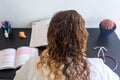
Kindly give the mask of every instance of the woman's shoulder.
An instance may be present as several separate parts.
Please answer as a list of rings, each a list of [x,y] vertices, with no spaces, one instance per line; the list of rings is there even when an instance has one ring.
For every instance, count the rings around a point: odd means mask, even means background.
[[[35,55],[37,56],[33,56],[28,59],[30,60],[27,60],[27,61],[20,69],[16,71],[16,76],[15,74],[14,80],[28,80],[30,77],[31,79],[31,77],[33,73],[34,71],[35,73],[35,66],[38,60],[39,60],[39,56]]]
[[[90,65],[90,69],[91,75],[90,73],[91,80],[119,80],[119,76],[109,68],[110,67],[105,64],[104,63],[102,59],[100,58],[88,58],[88,60],[90,64],[89,67]]]
[[[101,74],[103,71],[104,73],[104,64],[102,59],[100,58],[88,58],[89,64],[89,66],[92,72],[93,71]]]

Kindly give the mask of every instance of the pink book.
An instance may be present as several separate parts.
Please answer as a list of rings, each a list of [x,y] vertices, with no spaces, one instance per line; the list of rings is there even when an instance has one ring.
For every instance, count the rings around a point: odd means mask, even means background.
[[[39,55],[38,54],[38,49],[37,48],[33,48],[25,46],[20,47],[18,49],[10,48],[9,48],[1,50],[0,51],[0,70],[4,69],[17,68],[25,64],[25,62],[31,57]]]

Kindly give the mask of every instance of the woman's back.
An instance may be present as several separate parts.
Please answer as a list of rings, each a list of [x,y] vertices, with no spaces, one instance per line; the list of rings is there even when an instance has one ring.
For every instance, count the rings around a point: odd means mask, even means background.
[[[34,56],[36,57],[32,57],[24,66],[23,64],[23,67],[15,73],[17,74],[14,79],[15,80],[48,80],[47,78],[49,70],[50,69],[45,68],[43,69],[43,73],[42,71],[38,71],[36,67],[36,65],[39,60],[39,56]],[[96,58],[88,58],[88,60],[90,63],[90,80],[119,80],[119,76],[111,70],[108,66],[103,63],[102,59]]]

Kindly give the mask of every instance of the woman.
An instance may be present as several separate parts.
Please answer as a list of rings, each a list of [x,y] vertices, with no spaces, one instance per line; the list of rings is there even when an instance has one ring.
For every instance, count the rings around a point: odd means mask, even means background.
[[[40,57],[38,56],[32,58],[19,70],[18,70],[14,79],[15,80],[119,80],[119,78],[110,68],[105,65],[101,59],[95,58],[87,58],[85,53],[86,49],[86,45],[88,36],[88,33],[85,27],[85,22],[81,15],[76,11],[74,10],[67,10],[65,11],[61,11],[55,14],[51,20],[50,23],[48,30],[47,37],[48,43],[47,48],[43,51],[41,56]]]

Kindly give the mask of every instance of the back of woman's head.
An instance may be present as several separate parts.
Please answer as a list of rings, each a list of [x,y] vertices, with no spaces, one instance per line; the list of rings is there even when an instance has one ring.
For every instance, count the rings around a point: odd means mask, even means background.
[[[59,59],[61,59],[60,61],[65,58],[66,60],[66,57],[70,57],[75,55],[79,55],[77,54],[80,53],[80,55],[84,55],[81,53],[84,53],[86,49],[86,43],[88,34],[85,27],[85,22],[81,15],[74,10],[70,10],[66,11],[61,11],[55,14],[52,19],[49,26],[48,31],[47,38],[48,36],[48,48],[49,48],[54,51],[58,53],[52,53],[50,54],[54,54],[55,57],[59,56],[58,60]],[[77,51],[79,52],[76,52]]]
[[[55,14],[51,20],[49,26],[47,36],[48,40],[48,44],[47,47],[49,56],[48,61],[48,63],[47,63],[51,71],[55,76],[55,80],[59,80],[61,76],[61,74],[59,73],[59,69],[62,73],[62,74],[66,80],[89,80],[89,72],[88,61],[87,61],[85,52],[86,50],[86,44],[88,35],[87,31],[85,27],[85,22],[81,15],[76,11],[74,10],[67,10],[65,11],[61,11]],[[61,66],[64,65],[61,71]]]

